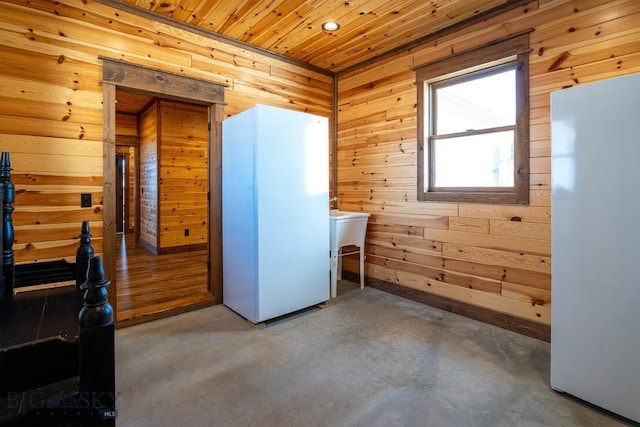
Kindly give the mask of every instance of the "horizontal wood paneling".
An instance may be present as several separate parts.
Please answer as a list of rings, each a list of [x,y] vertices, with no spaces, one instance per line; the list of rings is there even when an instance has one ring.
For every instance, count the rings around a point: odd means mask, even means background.
[[[394,262],[394,270],[368,261],[366,273],[373,278],[407,286],[548,324],[548,313],[535,310],[547,306],[550,287],[550,148],[549,92],[640,70],[640,27],[640,3],[634,0],[587,0],[579,2],[556,0],[534,2],[425,44],[339,76],[337,177],[339,208],[372,212],[366,252]],[[227,85],[225,115],[230,116],[259,103],[280,106],[330,117],[332,77],[194,33],[92,1],[11,0],[3,2],[0,23],[0,149],[12,152],[14,180],[26,205],[15,202],[16,239],[24,246],[16,247],[16,255],[23,261],[75,255],[69,232],[83,220],[101,222],[102,150],[101,55]],[[531,206],[512,206],[417,202],[415,75],[411,68],[531,27],[531,39]],[[407,265],[412,263],[445,269],[448,273],[501,283],[501,293],[467,288],[427,278],[423,271]],[[171,192],[201,182],[186,173],[174,174]],[[72,204],[75,196],[83,191],[94,194],[94,206],[88,210]],[[348,59],[335,57],[341,65],[350,64]],[[42,238],[50,231],[54,244]]]
[[[629,0],[588,0],[579,2],[556,0],[545,2],[535,2],[429,43],[339,76],[338,155],[338,205],[340,209],[371,212],[366,242],[367,263],[366,273],[371,279],[392,283],[548,325],[550,321],[551,248],[550,163],[550,91],[640,71],[640,2]],[[530,143],[531,194],[529,206],[417,203],[416,110],[415,67],[502,37],[530,29],[534,30],[530,35],[530,86],[531,102]],[[433,274],[444,270],[449,277],[469,278],[461,284]],[[346,259],[344,265],[349,271],[358,272],[356,260]],[[433,228],[421,218],[441,218]],[[467,286],[471,283],[488,285]]]
[[[116,135],[121,136],[129,136],[138,137],[138,119],[136,114],[130,114],[118,113],[116,116]]]
[[[86,219],[96,224],[102,221],[103,130],[102,125],[102,56],[226,85],[224,115],[230,116],[259,103],[284,107],[330,117],[333,78],[326,73],[314,72],[300,66],[143,17],[93,1],[3,0],[1,4],[0,25],[0,150],[11,152],[17,194],[14,216],[16,227],[16,258],[22,262],[75,256],[76,242],[70,233]],[[191,192],[206,185],[206,169],[199,170],[198,177],[177,168],[166,188],[167,192]],[[116,133],[121,136],[137,136],[136,115],[118,114]],[[92,193],[93,208],[80,208],[80,193]],[[92,227],[92,233],[101,253],[102,228]],[[203,233],[191,231],[192,240],[202,240]],[[175,153],[167,153],[180,161],[185,160]],[[202,220],[188,226],[203,227]],[[140,229],[154,229],[153,223]]]

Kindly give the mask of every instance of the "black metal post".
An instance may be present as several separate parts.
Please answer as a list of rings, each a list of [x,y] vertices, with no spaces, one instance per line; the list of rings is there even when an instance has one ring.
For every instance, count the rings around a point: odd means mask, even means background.
[[[3,234],[2,238],[3,248],[3,267],[3,288],[0,294],[0,299],[9,299],[13,297],[15,275],[14,254],[13,248],[14,236],[14,230],[12,220],[13,204],[15,200],[15,187],[11,180],[11,173],[10,154],[7,152],[2,152],[0,160],[0,195],[2,196],[3,216]]]
[[[98,413],[102,422],[98,425],[112,425],[115,420],[116,403],[115,384],[114,335],[114,315],[112,307],[108,302],[108,296],[106,287],[110,285],[110,280],[104,278],[104,271],[101,257],[97,256],[90,259],[86,282],[81,287],[85,290],[83,307],[80,311],[78,318],[79,323],[80,359],[80,380],[79,385],[81,397],[88,399],[96,405],[90,408]]]

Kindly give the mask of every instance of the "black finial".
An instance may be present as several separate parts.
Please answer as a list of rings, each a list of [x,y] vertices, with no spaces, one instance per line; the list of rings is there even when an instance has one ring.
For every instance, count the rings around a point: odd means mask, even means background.
[[[76,287],[79,289],[83,283],[87,280],[87,276],[90,258],[94,256],[94,248],[90,245],[91,237],[89,226],[89,221],[83,221],[81,229],[80,241],[80,245],[76,252]]]
[[[90,259],[86,282],[82,284],[81,288],[85,290],[83,306],[78,316],[80,331],[101,326],[109,325],[113,324],[113,310],[111,306],[108,302],[108,296],[106,287],[110,285],[110,280],[104,278],[104,271],[101,257],[97,256]]]

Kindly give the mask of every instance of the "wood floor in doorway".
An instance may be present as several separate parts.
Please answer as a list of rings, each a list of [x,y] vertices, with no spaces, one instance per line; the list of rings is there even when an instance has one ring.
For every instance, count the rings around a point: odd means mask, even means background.
[[[135,243],[132,234],[127,234],[117,239],[117,311],[116,315],[118,328],[157,319],[212,305],[214,300],[207,287],[207,250],[194,251],[174,254],[154,255],[140,245]]]

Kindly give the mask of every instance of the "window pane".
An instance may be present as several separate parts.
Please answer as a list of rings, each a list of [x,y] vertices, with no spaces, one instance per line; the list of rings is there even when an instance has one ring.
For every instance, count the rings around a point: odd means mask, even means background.
[[[503,126],[514,125],[516,121],[515,70],[509,69],[498,73],[489,75],[472,80],[438,88],[435,91],[437,115],[435,134],[440,135],[466,131],[471,129],[475,130]]]
[[[514,131],[499,132],[454,138],[437,139],[434,144],[435,166],[435,187],[511,187],[514,183]]]

